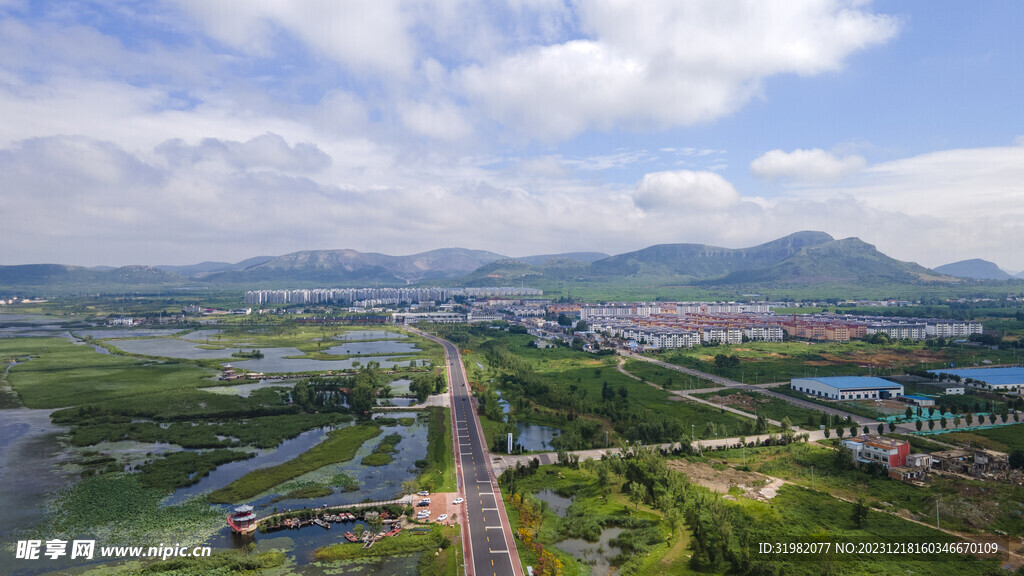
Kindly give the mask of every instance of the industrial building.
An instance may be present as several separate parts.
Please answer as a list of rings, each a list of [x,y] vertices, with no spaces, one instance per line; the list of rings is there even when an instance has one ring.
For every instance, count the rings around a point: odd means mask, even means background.
[[[1024,392],[1024,367],[1016,366],[1012,367],[977,368],[929,370],[933,374],[946,374],[952,377],[960,377],[961,381],[965,383],[967,387],[999,392],[1015,393],[1019,394]]]
[[[875,377],[845,377],[836,377],[795,378],[790,381],[792,389],[805,394],[833,400],[884,399],[899,397],[904,394],[904,386],[890,381]]]

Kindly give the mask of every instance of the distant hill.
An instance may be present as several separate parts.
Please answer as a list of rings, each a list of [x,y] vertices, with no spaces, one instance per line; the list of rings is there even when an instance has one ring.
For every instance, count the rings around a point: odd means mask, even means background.
[[[208,261],[197,264],[189,265],[158,265],[156,267],[169,272],[195,278],[201,278],[215,273],[231,271],[240,271],[267,262],[275,257],[270,256],[261,256],[244,260],[234,264],[226,262],[214,262]]]
[[[874,246],[856,238],[848,238],[803,247],[787,258],[769,267],[734,272],[707,284],[768,284],[781,285],[836,283],[845,283],[855,285],[886,283],[918,283],[924,281],[956,281],[952,277],[942,275],[916,264],[893,259],[878,251]]]
[[[980,259],[970,259],[952,263],[937,267],[933,270],[940,273],[961,278],[984,280],[1007,280],[1012,278],[1012,275],[1002,270],[995,263]]]
[[[590,263],[599,260],[609,258],[609,255],[601,252],[572,252],[568,253],[530,256],[515,258],[517,260],[532,266],[546,266],[555,265],[572,261],[583,263]]]
[[[403,285],[428,280],[460,277],[479,268],[485,264],[505,257],[491,252],[458,248],[447,248],[406,256],[393,256],[377,253],[364,253],[354,250],[319,250],[303,251],[272,258],[244,269],[212,274],[204,279],[212,283],[237,283],[299,281],[321,282],[330,285],[374,284],[393,285]]]
[[[58,289],[63,292],[70,292],[88,289],[100,285],[130,287],[175,284],[186,280],[182,276],[153,267],[136,265],[110,269],[93,269],[82,267],[51,264],[36,264],[30,265],[0,266],[0,287],[18,287]]]
[[[952,265],[933,271],[914,263],[894,260],[858,238],[835,239],[824,232],[802,231],[752,247],[732,249],[700,244],[663,244],[613,256],[592,252],[577,252],[510,258],[489,251],[449,248],[402,256],[346,250],[307,250],[275,257],[263,256],[236,263],[206,262],[188,266],[131,266],[113,269],[52,265],[0,266],[0,286],[9,292],[27,287],[47,287],[51,292],[118,291],[135,287],[153,289],[202,286],[235,290],[249,287],[278,288],[353,286],[404,286],[420,284],[476,286],[523,285],[560,291],[579,286],[601,291],[632,287],[648,293],[662,287],[722,288],[729,291],[751,287],[790,288],[810,287],[825,284],[844,292],[848,286],[857,288],[930,283],[963,283],[963,279],[947,273]],[[969,260],[980,263],[972,268],[996,268],[990,263]]]
[[[699,244],[666,244],[653,246],[637,251],[614,256],[592,263],[590,273],[596,277],[671,277],[683,280],[700,280],[724,276],[737,271],[768,268],[793,255],[802,248],[834,241],[832,237],[822,232],[803,231],[750,248],[732,249]]]

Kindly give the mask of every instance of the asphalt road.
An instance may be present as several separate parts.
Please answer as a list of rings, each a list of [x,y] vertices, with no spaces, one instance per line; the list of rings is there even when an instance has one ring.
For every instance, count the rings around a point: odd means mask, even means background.
[[[490,455],[485,446],[484,438],[474,406],[475,402],[468,387],[461,356],[456,346],[446,341],[420,332],[425,336],[442,344],[445,348],[449,377],[449,386],[452,397],[452,411],[456,437],[455,445],[460,493],[466,499],[462,516],[465,520],[463,534],[467,574],[477,576],[522,576],[523,572],[512,535],[511,528],[489,460]]]

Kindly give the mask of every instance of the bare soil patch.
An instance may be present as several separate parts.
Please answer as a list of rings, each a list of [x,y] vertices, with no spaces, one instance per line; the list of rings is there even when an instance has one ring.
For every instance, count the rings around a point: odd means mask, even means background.
[[[731,488],[739,488],[742,492],[743,496],[754,500],[765,501],[775,498],[778,489],[786,482],[780,479],[769,477],[758,473],[741,471],[727,466],[720,470],[705,463],[696,463],[683,460],[671,460],[667,463],[669,468],[686,474],[690,481],[722,494],[728,494]]]

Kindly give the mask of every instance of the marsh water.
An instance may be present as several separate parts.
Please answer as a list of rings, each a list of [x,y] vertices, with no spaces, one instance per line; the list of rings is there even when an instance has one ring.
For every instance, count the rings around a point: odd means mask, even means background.
[[[613,527],[602,530],[598,543],[592,543],[585,540],[576,538],[563,540],[554,544],[557,548],[569,554],[582,562],[591,566],[591,576],[605,576],[611,572],[611,566],[609,560],[620,553],[621,549],[611,545],[610,541],[622,533],[623,528]]]
[[[517,441],[525,450],[532,451],[550,451],[552,448],[550,441],[560,433],[559,429],[552,427],[520,421],[515,422],[518,433]]]
[[[5,550],[15,536],[40,524],[50,499],[78,479],[80,469],[74,464],[84,450],[114,454],[121,463],[142,462],[158,452],[181,449],[172,445],[131,442],[103,443],[82,449],[67,448],[59,439],[67,430],[50,423],[51,410],[26,410],[11,391],[0,389],[0,546]],[[177,329],[67,328],[54,323],[52,318],[0,314],[0,338],[32,336],[64,337],[80,345],[91,345],[100,354],[108,351],[74,336],[110,339],[110,343],[126,352],[156,356],[222,360],[261,372],[325,371],[350,368],[353,362],[381,361],[382,366],[407,365],[408,361],[387,362],[387,354],[406,355],[419,352],[411,342],[401,342],[405,335],[381,331],[348,332],[331,349],[337,353],[342,349],[381,355],[336,361],[284,358],[304,355],[297,348],[261,348],[266,358],[233,362],[230,355],[237,347],[209,351],[197,346],[202,343],[216,344],[217,331],[205,330],[174,338]],[[260,494],[253,502],[261,516],[274,508],[302,508],[325,504],[349,504],[372,500],[388,500],[400,495],[402,482],[417,476],[416,461],[426,457],[427,425],[413,412],[390,411],[385,416],[393,418],[414,417],[412,425],[383,425],[381,434],[363,445],[351,461],[316,470],[276,489],[286,493],[289,484],[315,483],[326,486],[340,472],[355,478],[359,488],[350,492],[339,488],[324,498],[277,500],[279,493]],[[256,536],[257,550],[286,549],[297,567],[296,572],[307,574],[358,574],[383,575],[415,573],[420,554],[336,565],[311,564],[314,549],[343,541],[343,532],[355,526],[355,522],[335,526],[330,531],[314,527],[279,535]],[[224,464],[192,486],[178,490],[164,500],[165,505],[175,504],[227,485],[251,470],[284,463],[324,440],[328,429],[309,430],[271,450],[260,450],[252,459]],[[393,462],[381,467],[363,466],[360,461],[391,433],[402,434]],[[273,380],[234,386],[218,386],[216,392],[245,395],[265,387],[294,385],[295,380]],[[206,542],[212,546],[222,548],[244,545],[224,527]],[[409,380],[394,382],[393,389],[396,394],[408,393]],[[42,564],[25,572],[36,574]],[[406,403],[406,399],[394,399],[394,403]],[[10,568],[0,565],[0,574]]]
[[[574,500],[570,497],[565,497],[558,494],[550,489],[543,489],[533,495],[546,504],[550,509],[558,515],[564,517],[569,507]]]
[[[298,477],[269,492],[249,501],[260,517],[275,510],[307,508],[324,505],[336,506],[371,501],[390,500],[401,495],[403,481],[414,478],[418,474],[414,462],[426,456],[427,442],[427,423],[418,418],[407,427],[400,424],[381,427],[381,434],[360,446],[352,460],[344,463],[330,465]],[[361,522],[335,523],[329,531],[315,526],[273,534],[257,534],[249,539],[242,539],[232,534],[226,526],[206,542],[209,546],[220,547],[243,547],[254,538],[258,549],[272,549],[277,542],[278,548],[287,547],[296,564],[303,565],[312,561],[315,549],[337,543],[344,543],[343,534]],[[280,493],[285,492],[289,486],[310,483],[323,484],[339,473],[347,474],[358,482],[358,489],[350,491],[336,489],[331,495],[309,499],[282,499]],[[382,466],[368,466],[361,464],[362,459],[374,451],[388,434],[399,433],[403,439],[397,444],[393,462]],[[226,485],[235,473],[217,475],[221,470],[243,462],[226,464],[218,468],[211,476],[218,475],[205,489],[190,492],[195,494]],[[307,449],[295,444],[283,445],[276,450],[279,461],[287,461]],[[400,556],[378,566],[387,573],[403,574],[407,560]],[[394,418],[417,417],[414,412],[390,412],[384,416]],[[412,560],[413,574],[418,555],[414,555]],[[185,493],[182,489],[175,493],[175,497]]]

